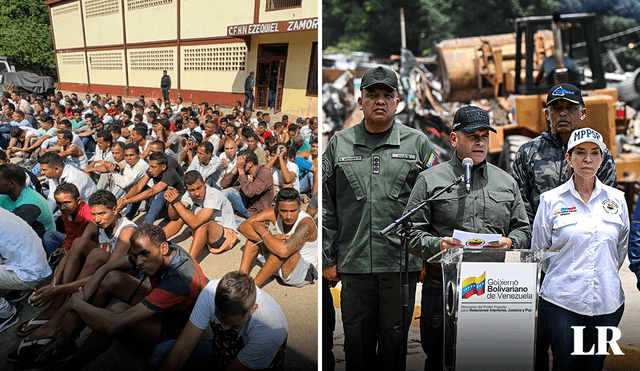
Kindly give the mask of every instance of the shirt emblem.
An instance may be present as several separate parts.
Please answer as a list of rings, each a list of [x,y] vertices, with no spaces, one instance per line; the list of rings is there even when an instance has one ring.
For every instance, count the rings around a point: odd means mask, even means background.
[[[611,199],[607,199],[602,202],[602,204],[604,209],[607,213],[612,214],[618,214],[619,207],[617,203],[613,200]]]

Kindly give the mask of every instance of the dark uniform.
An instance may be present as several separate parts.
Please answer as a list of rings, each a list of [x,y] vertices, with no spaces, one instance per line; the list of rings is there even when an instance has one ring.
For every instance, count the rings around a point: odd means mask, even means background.
[[[364,121],[355,126],[336,133],[329,142],[323,156],[323,267],[337,266],[342,282],[341,306],[345,337],[346,366],[348,370],[399,369],[403,361],[400,325],[402,304],[399,272],[403,263],[399,237],[394,232],[381,236],[380,231],[401,215],[416,178],[420,172],[435,163],[437,155],[425,134],[394,122],[390,130],[379,135],[366,132]],[[411,289],[409,308],[413,308],[417,273],[422,267],[422,260],[411,255],[409,265]],[[332,243],[338,234],[337,250],[333,248]],[[375,359],[377,342],[379,359]]]
[[[169,91],[171,88],[171,79],[169,75],[163,75],[161,79],[161,88],[163,96],[163,99],[165,102],[169,100]]]
[[[445,193],[412,216],[413,228],[410,240],[410,247],[422,252],[422,258],[426,260],[440,252],[440,240],[444,237],[451,237],[454,229],[471,232],[497,234],[511,239],[513,248],[528,248],[531,236],[531,231],[522,199],[517,185],[510,175],[485,160],[472,168],[472,181],[470,193],[464,198],[465,190],[464,183],[453,187],[451,193]],[[422,347],[428,357],[425,363],[425,370],[442,370],[443,358],[443,284],[439,266],[429,264],[422,288],[422,300],[420,325]],[[406,211],[450,184],[453,180],[461,176],[464,170],[456,151],[451,160],[420,173],[405,209]]]
[[[540,194],[557,187],[568,180],[568,172],[569,166],[565,158],[567,147],[552,131],[547,131],[521,146],[517,153],[511,169],[511,174],[518,184],[525,206],[530,223],[532,224],[538,207]],[[598,170],[596,175],[604,184],[617,188],[616,172],[614,160],[609,150],[605,149],[602,164]]]

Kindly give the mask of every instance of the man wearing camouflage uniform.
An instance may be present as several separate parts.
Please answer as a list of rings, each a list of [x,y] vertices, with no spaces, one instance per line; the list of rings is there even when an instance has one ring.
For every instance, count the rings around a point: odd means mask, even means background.
[[[472,160],[470,193],[466,193],[465,184],[460,184],[416,212],[411,219],[414,227],[410,237],[410,248],[421,252],[421,257],[426,260],[447,248],[463,248],[462,242],[452,237],[454,229],[468,232],[498,234],[502,236],[499,241],[490,242],[485,248],[511,249],[529,248],[531,230],[517,185],[509,174],[486,161],[489,144],[489,131],[494,132],[487,113],[476,106],[464,106],[456,112],[450,137],[452,146],[457,149],[450,160],[420,173],[408,201],[405,212],[447,186],[464,172],[462,162],[466,157]],[[421,343],[426,357],[424,371],[441,371],[443,367],[443,285],[441,267],[437,264],[427,264],[422,290],[422,300],[420,320]]]
[[[548,93],[545,117],[550,124],[550,129],[521,146],[517,153],[511,169],[511,174],[518,184],[530,223],[533,224],[539,203],[540,194],[555,188],[568,180],[569,168],[565,155],[570,134],[579,127],[580,121],[585,119],[587,113],[581,92],[578,88],[570,84],[562,84],[552,87]],[[544,319],[539,313],[537,328],[536,361],[536,371],[549,371],[548,343]],[[598,178],[605,184],[617,188],[616,172],[614,160],[609,150],[605,149],[603,155],[603,161],[596,174]]]
[[[517,153],[510,172],[518,184],[525,206],[530,223],[532,224],[538,207],[540,194],[556,187],[568,181],[568,162],[564,159],[570,134],[579,127],[580,121],[585,119],[587,113],[580,90],[572,84],[562,84],[552,87],[547,97],[547,107],[545,111],[545,117],[550,124],[550,129],[521,146]],[[604,184],[617,188],[616,173],[614,160],[609,150],[605,149],[603,162],[597,172],[597,176]]]
[[[405,368],[402,343],[407,341],[408,322],[404,332],[400,326],[402,309],[400,273],[403,262],[399,237],[395,232],[381,235],[380,231],[400,216],[419,173],[435,163],[436,155],[426,135],[396,122],[394,118],[399,99],[397,94],[398,82],[395,72],[383,67],[368,69],[363,76],[361,85],[362,97],[357,100],[365,119],[355,126],[336,133],[330,140],[323,157],[323,276],[333,284],[342,280],[341,305],[345,339],[346,370],[397,370]],[[409,279],[410,318],[413,311],[417,275],[423,265],[419,258],[411,256],[408,269]],[[332,246],[336,239],[337,250]]]

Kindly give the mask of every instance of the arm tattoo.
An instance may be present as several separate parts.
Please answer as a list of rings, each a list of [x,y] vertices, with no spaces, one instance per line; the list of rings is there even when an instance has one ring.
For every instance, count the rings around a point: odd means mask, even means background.
[[[287,250],[293,253],[300,250],[301,248],[308,240],[313,231],[312,227],[307,223],[301,223],[296,229],[289,240],[287,241],[286,246]]]

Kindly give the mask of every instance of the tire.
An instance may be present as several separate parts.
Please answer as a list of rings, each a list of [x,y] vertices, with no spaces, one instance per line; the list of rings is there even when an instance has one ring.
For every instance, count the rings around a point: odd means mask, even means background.
[[[531,137],[520,135],[511,135],[505,138],[502,152],[501,152],[498,164],[499,167],[507,172],[510,172],[511,167],[515,159],[516,154],[519,148],[525,143],[532,139]]]

